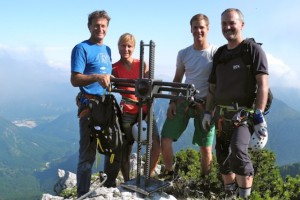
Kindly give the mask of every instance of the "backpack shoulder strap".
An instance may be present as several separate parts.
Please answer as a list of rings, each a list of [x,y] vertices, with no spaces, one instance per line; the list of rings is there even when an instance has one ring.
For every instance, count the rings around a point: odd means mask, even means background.
[[[213,65],[216,65],[220,63],[225,62],[221,60],[220,57],[223,51],[226,47],[228,45],[224,45],[220,47],[219,47],[213,57]]]
[[[242,56],[242,57],[244,64],[253,66],[253,61],[251,53],[251,45],[256,44],[262,45],[262,43],[257,43],[254,38],[245,38],[247,39],[243,40],[243,44],[241,52]]]
[[[230,55],[222,57],[221,56],[221,55],[223,51],[226,47],[228,45],[224,45],[218,48],[217,52],[215,54],[213,59],[214,65],[216,65],[220,63],[224,63],[236,57],[241,56],[242,56],[243,62],[247,65],[253,65],[253,63],[251,53],[251,45],[254,43],[262,45],[262,43],[257,43],[254,38],[246,38],[242,43],[242,47],[241,51],[235,54]]]

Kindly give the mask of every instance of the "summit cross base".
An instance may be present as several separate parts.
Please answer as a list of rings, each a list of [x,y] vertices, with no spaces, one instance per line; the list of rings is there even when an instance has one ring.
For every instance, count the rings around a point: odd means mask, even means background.
[[[122,184],[121,186],[129,190],[137,192],[142,194],[146,196],[148,196],[151,194],[160,190],[162,191],[162,190],[170,185],[170,183],[152,178],[147,178],[143,176],[140,176],[139,179],[137,178],[132,179]]]

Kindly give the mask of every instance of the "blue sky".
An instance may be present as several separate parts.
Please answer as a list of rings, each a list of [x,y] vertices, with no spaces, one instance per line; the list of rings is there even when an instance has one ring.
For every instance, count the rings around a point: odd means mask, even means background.
[[[156,43],[155,56],[155,78],[171,81],[174,76],[177,51],[192,44],[189,21],[194,14],[205,13],[210,19],[210,28],[209,39],[210,43],[219,46],[226,42],[221,33],[220,15],[226,8],[233,7],[238,8],[244,13],[245,21],[244,37],[254,37],[258,42],[262,42],[268,57],[270,68],[270,76],[271,86],[300,87],[298,59],[300,51],[298,36],[300,35],[300,14],[300,4],[297,0],[277,1],[272,0],[250,1],[241,1],[231,0],[221,1],[189,0],[153,0],[149,1],[135,0],[122,1],[118,0],[24,0],[0,1],[0,22],[1,26],[0,37],[0,60],[1,69],[6,69],[0,75],[0,85],[10,82],[11,78],[7,73],[14,73],[17,80],[25,75],[28,81],[39,81],[38,77],[43,73],[43,80],[64,81],[69,82],[70,68],[70,53],[74,45],[88,38],[87,19],[89,13],[95,10],[106,10],[112,18],[109,27],[105,43],[111,47],[113,63],[118,60],[117,42],[120,35],[126,32],[130,32],[136,36],[137,42],[135,57],[139,58],[139,43],[142,39],[147,45],[151,39]],[[147,48],[144,56],[148,56]]]

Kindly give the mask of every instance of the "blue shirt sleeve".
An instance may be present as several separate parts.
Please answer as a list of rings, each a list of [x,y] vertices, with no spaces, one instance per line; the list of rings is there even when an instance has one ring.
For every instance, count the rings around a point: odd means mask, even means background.
[[[77,45],[73,48],[71,56],[71,72],[75,72],[82,73],[83,75],[85,67],[86,63],[86,56],[85,51],[83,47],[79,45]]]

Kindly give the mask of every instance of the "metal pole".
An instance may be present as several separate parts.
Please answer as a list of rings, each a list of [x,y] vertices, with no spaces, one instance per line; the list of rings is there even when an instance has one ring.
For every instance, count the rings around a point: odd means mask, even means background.
[[[147,135],[146,154],[146,159],[145,176],[147,181],[150,177],[150,171],[151,155],[152,143],[153,143],[152,139],[153,131],[153,118],[154,120],[153,113],[153,108],[152,103],[153,99],[152,97],[153,95],[151,91],[150,98],[147,99],[148,114],[147,123]],[[149,58],[149,79],[153,79],[154,77],[154,55],[155,45],[153,41],[151,39],[150,43]],[[150,88],[151,90],[153,89],[151,88]]]
[[[139,99],[139,103],[138,118],[138,138],[137,145],[138,143],[137,150],[137,177],[136,181],[138,186],[140,184],[141,168],[141,153],[142,147],[140,133],[141,135],[141,128],[142,130],[141,124],[143,116],[142,117],[143,113],[142,108],[143,101],[140,97]],[[140,46],[140,78],[144,78],[144,43],[141,39]]]

